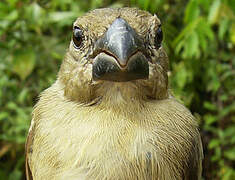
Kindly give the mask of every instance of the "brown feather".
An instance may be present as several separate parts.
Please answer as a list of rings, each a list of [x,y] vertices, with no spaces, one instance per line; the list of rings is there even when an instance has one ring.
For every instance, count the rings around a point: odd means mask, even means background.
[[[28,134],[25,146],[26,151],[25,154],[25,160],[26,176],[26,180],[33,180],[32,175],[28,161],[29,160],[28,157],[32,150],[31,150],[33,135],[32,130],[30,130]]]

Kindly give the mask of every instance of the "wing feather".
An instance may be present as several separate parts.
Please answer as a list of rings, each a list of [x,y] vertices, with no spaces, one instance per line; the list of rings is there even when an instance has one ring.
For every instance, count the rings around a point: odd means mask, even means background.
[[[25,147],[25,160],[26,176],[26,180],[33,180],[33,178],[29,163],[29,157],[32,152],[32,146],[33,138],[34,124],[32,119],[30,130],[29,128],[29,131],[26,142]]]
[[[186,169],[185,178],[183,179],[188,180],[199,180],[201,179],[202,169],[203,151],[202,144],[201,140],[200,135],[193,141],[193,146],[192,146],[190,155],[188,161],[188,167]]]

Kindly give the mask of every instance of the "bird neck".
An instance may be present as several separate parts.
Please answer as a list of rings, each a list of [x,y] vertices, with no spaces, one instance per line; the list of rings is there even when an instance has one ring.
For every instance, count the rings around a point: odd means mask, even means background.
[[[100,106],[104,108],[114,109],[119,110],[123,112],[128,109],[129,112],[132,109],[134,111],[140,110],[146,99],[143,92],[133,83],[129,82],[119,82],[121,83],[113,82],[106,82],[96,91],[96,96],[101,97],[99,105]]]

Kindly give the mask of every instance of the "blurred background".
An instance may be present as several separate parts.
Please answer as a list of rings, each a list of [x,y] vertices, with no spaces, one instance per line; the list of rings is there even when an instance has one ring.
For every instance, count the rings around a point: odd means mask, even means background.
[[[235,0],[116,0],[50,0],[0,0],[0,7],[0,180],[25,180],[24,163],[24,145],[31,118],[31,111],[38,99],[39,93],[55,81],[58,70],[71,37],[73,21],[79,16],[92,9],[103,7],[118,7],[131,6],[146,10],[152,13],[156,13],[161,20],[164,34],[164,40],[163,44],[170,58],[170,86],[174,95],[184,103],[192,112],[199,122],[203,142],[205,158],[203,165],[203,180],[235,180],[235,73]]]

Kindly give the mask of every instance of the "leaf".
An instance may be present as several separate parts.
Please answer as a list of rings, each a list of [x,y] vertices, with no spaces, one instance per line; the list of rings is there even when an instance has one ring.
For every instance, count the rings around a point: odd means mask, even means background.
[[[20,180],[22,176],[22,172],[20,170],[16,169],[9,175],[9,180]]]
[[[18,12],[19,11],[15,10],[13,11],[7,15],[4,19],[9,21],[13,21],[17,19],[18,17]]]
[[[230,180],[235,178],[235,173],[234,169],[228,167],[224,167],[223,170],[224,171],[222,179],[225,180]]]
[[[229,150],[228,150],[224,152],[224,156],[229,159],[235,161],[235,149],[234,148]]]
[[[199,51],[199,42],[197,33],[195,31],[191,31],[193,32],[191,33],[186,37],[184,45],[184,50],[182,55],[184,59],[185,57],[185,59],[188,58],[193,58],[191,57],[196,56],[196,57],[200,54],[198,53]]]
[[[214,150],[215,154],[212,156],[211,161],[213,162],[218,161],[221,157],[221,148],[220,147],[216,147]]]
[[[145,0],[144,3],[144,10],[148,10],[148,8],[151,3],[150,2],[152,1],[148,0]]]
[[[213,4],[211,6],[209,11],[208,20],[209,24],[215,24],[218,20],[219,11],[221,2],[220,0],[214,0]]]
[[[175,75],[177,86],[178,84],[178,87],[182,89],[185,85],[187,80],[187,72],[183,63],[182,61],[181,63],[180,63],[175,67],[177,72],[177,74]]]
[[[195,20],[187,25],[174,40],[172,44],[174,46],[176,46],[183,38],[184,40],[186,36],[187,38],[187,35],[193,32],[197,26],[198,24],[201,20],[201,18],[199,18]]]
[[[180,54],[181,49],[183,48],[185,43],[184,39],[180,41],[179,41],[177,45],[176,44],[175,52],[176,54]]]
[[[12,70],[22,79],[20,80],[25,80],[25,78],[27,78],[33,70],[35,65],[35,58],[36,60],[35,53],[31,50],[27,50],[25,51],[18,51],[14,57],[13,61],[13,65]]]
[[[7,104],[7,108],[10,108],[8,109],[16,111],[18,108],[17,104],[15,102],[9,101]]]
[[[207,40],[205,36],[203,35],[205,34],[203,34],[199,32],[198,31],[199,44],[203,51],[204,52],[206,52],[208,43],[207,44]]]
[[[235,125],[234,125],[230,127],[229,127],[224,130],[224,136],[226,137],[230,137],[231,136],[232,137],[234,135],[235,131]]]
[[[116,2],[107,7],[114,8],[121,8],[125,6],[120,2]]]
[[[71,24],[72,20],[76,18],[79,15],[73,12],[52,12],[49,14],[48,21],[56,23],[59,23],[63,25],[66,24]]]
[[[28,89],[24,88],[26,89],[22,89],[22,91],[20,91],[19,95],[18,93],[17,101],[22,104],[24,104],[24,101],[25,103],[27,96],[28,98]]]
[[[189,51],[188,52],[187,57],[191,57],[196,56],[196,55],[199,50],[199,42],[197,33],[196,33],[194,30],[188,38],[188,40],[186,46],[188,46]]]
[[[184,21],[185,24],[189,23],[193,21],[199,16],[200,12],[200,10],[198,4],[196,0],[191,0],[187,5],[185,12]]]
[[[43,24],[43,19],[45,12],[46,11],[42,8],[36,3],[32,3],[28,8],[28,10],[27,8],[28,12],[27,16],[30,20],[31,22],[34,26],[38,26]]]
[[[221,118],[225,117],[227,115],[232,112],[235,112],[235,103],[234,101],[231,105],[227,105],[225,109],[224,107],[219,113],[218,117]]]
[[[0,121],[8,118],[9,114],[10,113],[6,112],[2,111],[4,112],[0,112]]]
[[[209,82],[208,80],[208,84],[206,88],[207,88],[207,91],[217,92],[217,91],[221,85],[221,83],[219,79],[218,74],[213,73],[216,71],[212,68],[214,68],[214,66],[210,66],[209,68],[208,66],[209,72],[211,77],[209,78],[211,78]]]
[[[202,34],[204,34],[204,36],[208,37],[210,41],[211,39],[211,42],[214,38],[214,33],[211,28],[211,27],[208,23],[205,18],[201,18],[201,19],[198,24],[197,29],[197,31],[201,33]]]
[[[91,8],[94,9],[97,7],[98,7],[102,6],[103,0],[98,0],[94,1],[91,1]]]
[[[16,4],[18,0],[7,0],[8,5],[12,6],[16,6],[14,5]]]
[[[228,99],[228,95],[226,94],[222,94],[224,95],[219,96],[219,100],[222,101],[226,101]]]
[[[230,38],[231,42],[235,45],[235,24],[234,22],[231,26],[230,31]]]
[[[223,40],[224,35],[226,32],[228,28],[229,22],[229,21],[226,17],[226,19],[221,20],[219,27],[219,39],[222,40]]]
[[[138,6],[142,9],[144,9],[145,5],[145,0],[137,0],[137,2]]]
[[[218,139],[212,139],[209,144],[208,147],[210,149],[214,149],[214,148],[219,146],[220,144],[220,140]]]
[[[213,111],[216,111],[217,109],[216,105],[208,101],[205,101],[203,105],[206,109]]]
[[[204,118],[206,125],[210,125],[215,122],[217,121],[217,120],[216,116],[214,116],[210,114],[206,114],[204,117]]]

